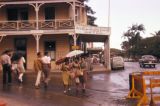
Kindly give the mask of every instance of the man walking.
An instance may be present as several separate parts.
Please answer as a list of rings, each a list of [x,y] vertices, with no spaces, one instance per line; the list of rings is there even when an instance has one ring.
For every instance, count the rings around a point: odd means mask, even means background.
[[[44,82],[45,86],[44,84],[45,90],[48,86],[48,83],[50,79],[49,80],[49,76],[51,69],[51,59],[48,55],[48,52],[45,52],[43,57],[42,58],[42,69],[44,73]]]
[[[37,73],[37,77],[35,85],[35,86],[37,90],[40,86],[40,80],[41,82],[40,78],[41,80],[42,68],[42,56],[41,52],[38,52],[37,54],[37,58],[34,62],[34,68]]]
[[[4,51],[2,55],[0,61],[1,59],[1,62],[3,70],[3,83],[4,85],[8,83],[10,85],[12,81],[11,68],[11,61],[12,51],[11,50],[8,50]]]

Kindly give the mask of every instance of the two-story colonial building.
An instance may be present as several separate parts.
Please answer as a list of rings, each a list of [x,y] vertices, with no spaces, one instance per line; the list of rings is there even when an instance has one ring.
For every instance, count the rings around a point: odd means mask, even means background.
[[[70,51],[73,45],[80,45],[86,42],[105,42],[105,55],[106,65],[109,70],[110,68],[110,57],[109,42],[110,28],[104,27],[95,27],[87,25],[87,15],[84,4],[83,0],[0,0],[0,53],[6,49],[6,48],[10,48],[16,50],[24,52],[27,63],[26,65],[27,69],[32,69],[33,65],[33,61],[36,57],[36,52],[41,51],[41,52],[48,51],[53,61],[52,63],[54,66],[54,61],[66,55]]]

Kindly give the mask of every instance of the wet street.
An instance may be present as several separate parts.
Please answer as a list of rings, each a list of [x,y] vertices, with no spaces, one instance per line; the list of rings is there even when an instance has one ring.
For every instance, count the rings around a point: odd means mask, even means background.
[[[125,99],[129,91],[129,73],[134,72],[149,70],[156,70],[160,69],[160,64],[157,64],[156,68],[140,68],[138,63],[136,62],[126,62],[125,65],[125,70],[116,70],[109,72],[94,73],[91,76],[88,80],[86,93],[84,94],[80,92],[76,96],[75,87],[76,86],[72,86],[70,92],[66,94],[63,94],[63,87],[60,73],[52,73],[51,78],[51,80],[49,86],[47,90],[44,89],[42,85],[40,89],[34,89],[34,84],[36,77],[35,73],[28,72],[25,76],[24,82],[22,85],[18,84],[15,80],[14,83],[10,86],[2,86],[2,79],[1,77],[0,84],[0,100],[2,100],[6,101],[8,105],[6,106],[135,106],[136,102],[135,100],[130,101]]]

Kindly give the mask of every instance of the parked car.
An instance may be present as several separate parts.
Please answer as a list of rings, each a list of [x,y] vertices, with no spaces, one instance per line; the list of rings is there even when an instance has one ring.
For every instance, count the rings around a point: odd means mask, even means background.
[[[142,66],[142,68],[147,66],[151,68],[151,67],[155,68],[157,61],[156,57],[155,57],[151,55],[144,55],[140,58],[142,59],[139,59],[139,64],[141,68]]]
[[[116,56],[112,58],[111,61],[111,67],[112,71],[114,69],[124,69],[124,61],[123,57],[119,56]]]

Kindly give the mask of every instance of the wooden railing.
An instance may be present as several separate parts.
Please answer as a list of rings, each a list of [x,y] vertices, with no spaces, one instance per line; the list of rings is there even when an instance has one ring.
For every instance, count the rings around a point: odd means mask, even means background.
[[[36,30],[37,28],[37,24],[36,20],[29,20],[27,21],[0,21],[0,31],[23,31],[32,30]],[[41,30],[52,30],[67,29],[73,29],[74,27],[74,21],[69,19],[57,19],[55,20],[39,20],[38,23],[38,29]]]

